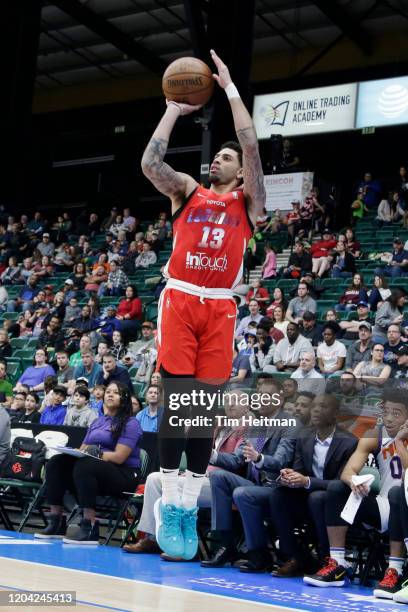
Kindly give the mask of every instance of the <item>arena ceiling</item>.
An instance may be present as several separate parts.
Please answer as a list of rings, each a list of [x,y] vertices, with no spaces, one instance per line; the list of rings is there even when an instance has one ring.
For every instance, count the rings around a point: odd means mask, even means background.
[[[160,75],[168,63],[177,57],[194,54],[193,35],[191,12],[200,20],[205,31],[208,8],[207,0],[97,0],[57,0],[44,3],[41,19],[41,32],[36,81],[37,90],[64,88],[82,84],[121,79],[143,74]],[[307,48],[315,51],[316,55],[329,49],[346,37],[362,55],[370,56],[374,50],[376,37],[385,33],[406,33],[408,29],[408,0],[255,0],[254,57],[283,52],[298,54]]]

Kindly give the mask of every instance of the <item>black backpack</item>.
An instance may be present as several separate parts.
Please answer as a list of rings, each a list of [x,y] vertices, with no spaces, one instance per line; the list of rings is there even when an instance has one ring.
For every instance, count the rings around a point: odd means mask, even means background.
[[[32,482],[42,482],[41,473],[42,469],[45,463],[46,455],[46,446],[41,440],[37,441],[33,438],[23,437],[16,437],[12,444],[11,448],[2,465],[1,474],[3,478],[9,478]]]

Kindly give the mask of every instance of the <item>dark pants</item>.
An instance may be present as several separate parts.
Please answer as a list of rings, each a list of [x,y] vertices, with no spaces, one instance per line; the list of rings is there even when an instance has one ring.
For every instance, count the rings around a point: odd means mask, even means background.
[[[246,485],[235,488],[233,492],[233,501],[240,513],[245,533],[245,539],[247,546],[250,551],[267,547],[268,539],[268,535],[264,524],[264,520],[270,517],[274,498],[275,488],[267,487],[256,485],[250,481],[246,480]],[[284,514],[281,507],[280,513]]]
[[[46,496],[49,504],[62,506],[64,495],[67,491],[74,493],[80,506],[84,508],[95,508],[97,495],[106,495],[118,497],[125,491],[135,491],[138,481],[137,469],[91,458],[76,458],[69,455],[61,454],[51,458],[46,467]]]
[[[307,522],[313,525],[318,545],[319,557],[323,558],[329,554],[329,545],[325,520],[325,505],[328,493],[324,490],[310,491],[299,489],[289,489],[285,487],[278,487],[270,491],[270,514],[276,531],[279,537],[280,549],[285,557],[301,560],[302,554],[297,540],[294,534],[294,527]]]
[[[187,469],[195,473],[204,474],[207,469],[213,445],[213,434],[216,422],[213,411],[207,411],[204,402],[198,406],[182,406],[175,410],[171,410],[169,406],[169,398],[172,393],[178,392],[190,394],[195,390],[213,394],[220,390],[222,395],[222,386],[209,385],[197,380],[190,376],[184,376],[174,375],[168,372],[162,367],[160,371],[163,377],[164,399],[164,410],[158,435],[160,464],[162,468],[174,470],[179,467],[183,451],[185,451],[187,459]],[[180,418],[190,418],[205,416],[212,418],[212,423],[191,428],[187,435],[184,423],[178,425],[171,422],[171,416]]]
[[[239,509],[239,504],[243,504],[243,490],[248,488],[252,494],[256,496],[258,503],[262,496],[261,504],[264,505],[265,500],[261,491],[268,491],[250,480],[242,477],[234,473],[220,469],[209,473],[212,501],[212,529],[223,532],[231,532],[233,528],[232,507],[234,502]],[[257,491],[260,492],[258,497]],[[261,535],[258,539],[262,539]]]
[[[327,493],[327,498],[325,508],[326,526],[348,526],[348,523],[343,520],[340,515],[350,494],[351,490],[346,484],[338,480],[329,482]],[[390,505],[389,523],[388,528],[390,540],[395,541],[402,541],[403,539],[400,510],[400,486],[395,486],[390,489],[388,493],[388,498]],[[377,502],[374,496],[370,496],[363,498],[354,520],[354,524],[359,524],[364,523],[378,530],[381,528],[381,518]]]

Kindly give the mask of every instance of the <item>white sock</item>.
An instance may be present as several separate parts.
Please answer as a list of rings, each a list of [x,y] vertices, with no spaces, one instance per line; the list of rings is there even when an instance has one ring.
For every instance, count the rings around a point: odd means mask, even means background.
[[[389,557],[388,567],[391,568],[395,569],[400,575],[402,574],[402,570],[404,563],[404,559],[402,558],[397,557],[393,557]]]
[[[330,547],[330,557],[337,561],[338,565],[340,565],[344,567],[348,567],[350,565],[345,559],[345,548],[337,547]]]
[[[161,468],[160,469],[162,485],[162,503],[165,505],[175,505],[176,507],[180,507],[180,496],[178,486],[179,469],[169,470]]]
[[[201,490],[202,485],[204,481],[205,474],[197,474],[190,471],[186,469],[185,475],[185,479],[181,501],[181,506],[186,509],[191,509],[197,507],[197,500]]]

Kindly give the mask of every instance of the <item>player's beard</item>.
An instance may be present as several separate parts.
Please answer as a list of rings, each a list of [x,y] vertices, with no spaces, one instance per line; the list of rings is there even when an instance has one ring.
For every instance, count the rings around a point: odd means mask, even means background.
[[[220,181],[220,176],[217,174],[212,173],[210,172],[209,176],[209,180],[211,184],[218,184]]]

